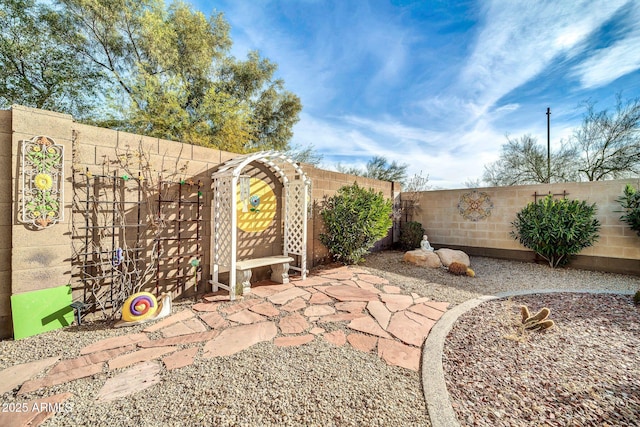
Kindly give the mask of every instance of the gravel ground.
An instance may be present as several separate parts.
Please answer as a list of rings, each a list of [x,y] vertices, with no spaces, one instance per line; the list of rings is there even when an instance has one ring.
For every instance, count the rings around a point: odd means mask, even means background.
[[[404,252],[387,251],[369,255],[364,265],[372,272],[409,291],[441,301],[446,301],[455,305],[482,295],[494,295],[504,292],[522,291],[543,289],[552,290],[590,290],[634,293],[640,289],[640,276],[633,276],[564,268],[552,269],[546,264],[536,264],[481,257],[471,257],[471,266],[477,277],[457,276],[450,274],[444,269],[433,269],[416,266],[412,264],[401,262]]]
[[[461,316],[446,339],[443,360],[445,378],[455,412],[463,426],[640,426],[640,311],[629,296],[605,294],[539,294],[486,302]],[[527,305],[533,312],[547,306],[556,325],[545,332],[525,332],[521,327],[520,305]]]
[[[360,352],[348,346],[336,348],[321,340],[317,340],[298,348],[280,348],[268,343],[262,343],[233,356],[210,359],[196,358],[194,365],[172,371],[162,371],[162,384],[140,392],[128,398],[109,403],[96,403],[95,398],[105,381],[114,375],[105,370],[92,378],[82,379],[17,397],[15,391],[2,395],[3,403],[18,402],[68,391],[74,394],[70,401],[73,411],[58,414],[43,425],[48,426],[90,425],[94,426],[131,425],[145,426],[312,425],[430,426],[418,373],[387,365],[375,355]],[[369,255],[362,267],[400,287],[407,293],[414,292],[438,301],[446,301],[457,304],[480,295],[514,290],[546,288],[580,288],[633,291],[640,289],[640,277],[636,277],[571,270],[551,270],[546,266],[475,257],[470,260],[478,277],[473,278],[453,276],[442,270],[421,268],[401,262],[403,252],[388,251]],[[0,369],[33,360],[60,355],[65,359],[78,356],[81,348],[100,339],[140,331],[143,326],[113,330],[109,325],[98,323],[51,332],[17,341],[0,341]],[[188,303],[174,305],[174,312],[183,309]]]

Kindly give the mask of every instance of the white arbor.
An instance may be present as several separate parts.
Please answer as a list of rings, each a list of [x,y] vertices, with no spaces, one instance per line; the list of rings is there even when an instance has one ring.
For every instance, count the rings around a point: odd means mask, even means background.
[[[249,198],[249,178],[242,172],[252,163],[263,163],[279,178],[284,190],[283,216],[284,220],[283,239],[283,251],[281,255],[285,257],[297,256],[299,263],[288,267],[301,272],[302,279],[306,278],[307,219],[310,196],[311,182],[301,168],[285,154],[277,151],[264,151],[239,156],[222,164],[212,176],[213,180],[211,262],[213,270],[212,284],[215,291],[219,287],[229,290],[231,299],[235,299],[238,276],[238,270],[243,271],[238,263],[245,260],[237,260],[238,244],[238,198]],[[229,284],[220,283],[218,275],[222,272],[229,272]]]

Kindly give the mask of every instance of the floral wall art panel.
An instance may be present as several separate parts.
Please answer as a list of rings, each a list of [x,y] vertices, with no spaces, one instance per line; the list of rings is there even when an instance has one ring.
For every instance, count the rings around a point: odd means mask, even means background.
[[[38,229],[43,229],[64,220],[64,212],[63,208],[64,198],[63,186],[64,182],[64,146],[55,143],[52,138],[45,136],[37,136],[29,140],[22,140],[22,210],[21,221]]]

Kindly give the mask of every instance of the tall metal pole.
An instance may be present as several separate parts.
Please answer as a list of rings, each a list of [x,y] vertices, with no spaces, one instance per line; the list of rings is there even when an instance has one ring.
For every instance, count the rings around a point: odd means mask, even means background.
[[[547,179],[548,183],[550,183],[551,174],[550,157],[550,116],[551,114],[549,106],[547,109],[547,164],[547,174],[548,172]]]

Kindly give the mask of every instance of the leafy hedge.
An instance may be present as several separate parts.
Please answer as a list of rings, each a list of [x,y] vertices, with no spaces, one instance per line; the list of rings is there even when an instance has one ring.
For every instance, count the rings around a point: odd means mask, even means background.
[[[328,248],[334,259],[347,264],[355,264],[359,262],[367,251],[379,240],[387,235],[389,229],[392,225],[392,204],[390,200],[385,200],[382,192],[376,193],[373,189],[366,190],[355,183],[351,186],[345,186],[339,189],[335,195],[325,201],[321,214],[324,221],[325,233],[320,234],[320,240]]]
[[[414,221],[410,221],[402,224],[400,232],[399,242],[402,249],[405,250],[410,250],[420,248],[422,238],[425,233],[425,229],[423,228],[421,223]]]
[[[623,196],[617,199],[624,210],[625,214],[619,219],[628,224],[630,228],[640,236],[640,192],[636,190],[632,185],[627,184],[623,192]]]
[[[548,261],[551,268],[568,263],[570,256],[578,253],[583,249],[592,245],[599,237],[600,222],[595,217],[596,208],[595,204],[589,205],[584,201],[560,199],[556,201],[551,195],[535,203],[530,203],[516,215],[516,219],[512,224],[516,230],[510,233],[514,238],[527,248],[531,249]]]

